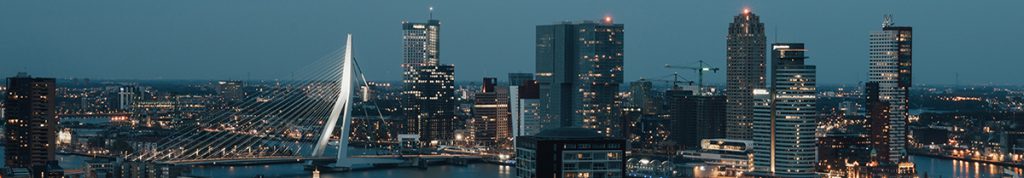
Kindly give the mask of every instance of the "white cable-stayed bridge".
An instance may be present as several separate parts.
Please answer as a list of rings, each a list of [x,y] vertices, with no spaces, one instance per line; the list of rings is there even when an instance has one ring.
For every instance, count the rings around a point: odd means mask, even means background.
[[[479,155],[455,154],[431,155],[401,155],[394,135],[397,125],[384,125],[387,134],[380,138],[363,138],[380,149],[370,154],[350,155],[349,150],[349,135],[353,129],[353,90],[356,85],[369,85],[352,56],[352,36],[348,35],[344,49],[336,51],[312,65],[299,79],[281,83],[282,87],[250,94],[246,99],[213,109],[190,124],[178,128],[176,133],[130,155],[126,155],[126,160],[181,165],[208,164],[263,164],[287,162],[305,162],[314,167],[347,169],[385,164],[406,164],[427,159],[481,159]],[[362,114],[367,119],[385,119],[380,109]],[[331,140],[337,140],[335,146]]]

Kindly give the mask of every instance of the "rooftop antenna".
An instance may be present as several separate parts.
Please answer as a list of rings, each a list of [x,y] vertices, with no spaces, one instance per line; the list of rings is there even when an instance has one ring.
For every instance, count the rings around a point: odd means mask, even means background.
[[[893,20],[892,14],[887,14],[883,16],[884,20],[882,25],[884,26],[882,27],[888,27],[894,25]]]
[[[433,20],[433,12],[434,8],[435,7],[431,6],[427,9],[429,9],[429,20]]]

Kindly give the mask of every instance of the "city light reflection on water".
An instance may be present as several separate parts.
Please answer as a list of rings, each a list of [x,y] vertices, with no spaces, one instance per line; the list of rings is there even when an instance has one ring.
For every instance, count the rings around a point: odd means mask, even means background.
[[[935,177],[951,177],[974,178],[1001,178],[1005,167],[993,164],[948,159],[936,158],[921,156],[911,156],[911,161],[916,164],[918,174],[922,176]],[[1020,174],[1023,170],[1020,168],[1009,168],[1014,172]]]

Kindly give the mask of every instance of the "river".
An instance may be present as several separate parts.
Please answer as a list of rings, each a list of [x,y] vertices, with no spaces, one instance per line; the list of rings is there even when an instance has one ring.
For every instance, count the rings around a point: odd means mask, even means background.
[[[321,173],[320,178],[374,178],[399,177],[403,178],[412,177],[435,177],[476,178],[481,177],[506,178],[513,177],[513,167],[509,166],[481,163],[462,166],[448,165],[432,166],[426,169],[412,168],[398,168],[362,170],[347,172]],[[916,164],[918,173],[922,176],[926,175],[932,178],[950,178],[954,177],[961,178],[999,178],[1005,167],[997,165],[967,161],[921,156],[910,156],[911,161]],[[208,177],[254,177],[262,175],[268,177],[312,177],[313,173],[303,170],[302,164],[273,164],[271,165],[234,166],[199,166],[192,168],[190,175]],[[80,168],[89,157],[74,155],[59,155],[58,159],[63,167],[70,169]],[[1017,173],[1024,172],[1021,168],[1013,168]]]
[[[352,178],[417,177],[436,177],[469,178],[487,177],[504,178],[512,177],[513,168],[509,166],[503,166],[491,164],[472,164],[465,166],[433,166],[426,169],[410,168],[363,170],[361,171],[334,173],[321,173],[320,178]],[[1000,178],[1005,167],[991,164],[921,156],[911,156],[911,160],[916,164],[919,175],[934,178]],[[260,175],[271,177],[312,177],[311,173],[303,170],[302,166],[298,164],[283,164],[281,165],[257,166],[238,166],[198,167],[193,169],[193,175],[215,177],[253,177]],[[1022,168],[1014,168],[1016,172],[1021,172]]]

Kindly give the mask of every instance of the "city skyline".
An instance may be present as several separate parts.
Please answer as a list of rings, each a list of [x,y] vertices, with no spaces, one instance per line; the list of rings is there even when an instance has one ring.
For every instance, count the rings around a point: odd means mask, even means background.
[[[23,11],[31,7],[13,8],[31,15],[10,20],[0,5],[0,27],[0,49],[0,58],[15,58],[0,63],[0,76],[23,64],[0,85],[1,152],[0,176],[7,177],[492,177],[550,178],[699,177],[1020,177],[1024,172],[1024,83],[1019,83],[1014,55],[1020,23],[980,21],[1013,17],[986,7],[984,15],[925,11],[920,8],[969,10],[986,5],[946,2],[923,4],[911,2],[849,4],[845,2],[660,2],[632,3],[592,1],[455,3],[301,2],[286,5],[258,0],[245,3],[163,4],[159,2],[99,3],[95,6],[72,3],[49,4],[45,10]],[[344,46],[335,46],[337,32],[343,32]],[[987,26],[942,26],[974,23],[992,24]],[[503,19],[514,8],[519,18]],[[66,5],[82,5],[84,9],[62,9]],[[860,21],[874,15],[874,24]],[[398,23],[387,20],[402,15]],[[984,74],[983,81],[970,76]]]
[[[728,2],[653,2],[649,5],[630,5],[617,2],[598,2],[563,12],[542,7],[531,1],[502,4],[484,4],[469,2],[408,3],[392,8],[352,8],[390,6],[387,2],[348,2],[337,4],[318,2],[296,4],[268,14],[275,18],[251,19],[244,15],[280,7],[268,2],[251,2],[235,11],[224,12],[170,4],[168,10],[196,12],[205,16],[176,15],[147,6],[104,6],[105,1],[86,6],[98,11],[71,9],[58,13],[30,10],[72,8],[23,2],[16,2],[6,7],[0,20],[10,28],[0,29],[0,37],[10,41],[0,45],[0,58],[19,59],[0,67],[0,74],[9,76],[22,70],[36,75],[61,78],[122,79],[189,79],[210,80],[287,79],[290,72],[341,47],[344,32],[363,35],[364,43],[356,57],[362,60],[371,80],[398,81],[401,72],[400,41],[391,34],[400,33],[394,26],[404,21],[426,21],[429,17],[427,7],[434,6],[433,18],[447,23],[443,44],[448,50],[442,60],[457,66],[469,66],[459,72],[459,82],[487,76],[503,76],[508,72],[532,72],[532,26],[569,20],[597,20],[609,15],[618,23],[628,24],[633,35],[625,47],[625,80],[629,81],[674,72],[663,68],[664,64],[689,65],[701,59],[716,67],[724,67],[724,30],[730,17],[747,7],[762,16],[769,41],[804,41],[817,47],[810,57],[827,59],[819,62],[821,84],[853,84],[866,81],[866,36],[877,27],[882,14],[894,14],[896,23],[936,30],[918,32],[918,36],[932,37],[941,36],[919,46],[915,84],[1023,84],[1011,76],[1023,71],[1012,69],[1021,62],[998,56],[1011,56],[1013,41],[1019,41],[1024,35],[1011,32],[1017,24],[1000,22],[993,14],[1009,19],[1019,16],[1010,6],[943,1],[930,3],[896,2],[884,7],[871,6],[872,3],[818,2],[810,3],[738,1]],[[707,75],[708,84],[724,85],[724,74]],[[496,69],[470,68],[490,63],[508,66]],[[469,26],[485,20],[504,22],[499,25]],[[568,7],[579,3],[564,2],[546,5],[552,7]],[[984,33],[996,33],[1004,35],[969,35],[982,33],[977,26],[986,26]],[[971,59],[973,65],[958,65],[962,59]],[[481,11],[498,5],[509,6],[491,11]],[[375,18],[347,18],[370,14]],[[155,14],[141,19],[132,15]],[[975,51],[971,53],[953,53],[948,51]],[[229,4],[211,3],[203,5],[222,6]],[[188,39],[205,39],[201,44]],[[687,55],[676,55],[681,50]],[[692,79],[692,74],[681,73]],[[835,8],[848,6],[861,8]]]

